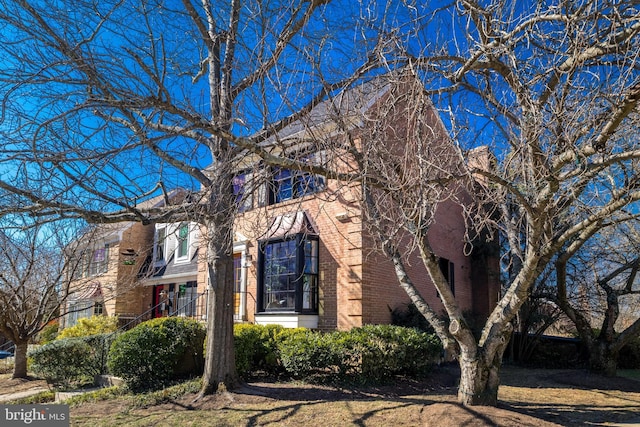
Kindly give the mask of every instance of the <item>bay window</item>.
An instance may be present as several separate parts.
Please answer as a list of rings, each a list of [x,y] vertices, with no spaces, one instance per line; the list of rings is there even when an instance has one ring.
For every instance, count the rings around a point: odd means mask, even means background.
[[[260,312],[277,312],[316,313],[318,309],[318,238],[304,233],[300,233],[286,238],[266,241],[260,244],[258,264],[258,279],[259,283],[258,306]]]

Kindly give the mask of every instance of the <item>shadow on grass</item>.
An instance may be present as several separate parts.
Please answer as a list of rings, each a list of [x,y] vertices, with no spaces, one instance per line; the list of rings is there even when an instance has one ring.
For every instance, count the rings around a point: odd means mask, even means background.
[[[583,426],[589,424],[594,425],[612,423],[640,423],[640,406],[633,407],[625,406],[614,406],[598,407],[591,405],[580,405],[568,404],[566,405],[554,403],[550,404],[536,404],[520,403],[514,404],[500,403],[499,408],[519,413],[566,426]]]

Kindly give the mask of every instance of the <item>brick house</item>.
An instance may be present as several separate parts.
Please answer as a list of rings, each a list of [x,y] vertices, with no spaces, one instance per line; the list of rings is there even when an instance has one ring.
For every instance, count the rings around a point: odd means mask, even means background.
[[[390,323],[392,309],[408,302],[408,297],[400,287],[391,261],[375,250],[374,240],[363,221],[357,200],[362,196],[359,183],[343,184],[304,172],[264,166],[248,157],[239,168],[234,187],[240,210],[235,220],[235,236],[234,255],[238,319],[261,324],[275,323],[291,327],[302,326],[327,330],[346,329],[366,324]],[[272,142],[276,149],[297,151],[310,164],[327,164],[335,161],[335,151],[328,150],[319,135],[330,134],[329,140],[335,141],[346,128],[354,142],[364,149],[371,134],[367,123],[376,123],[387,144],[403,144],[407,127],[416,126],[403,113],[412,106],[410,97],[397,96],[398,91],[413,92],[412,86],[401,79],[390,82],[374,79],[314,108],[303,121],[294,123],[279,132]],[[449,282],[462,309],[477,318],[485,318],[495,306],[500,291],[497,250],[471,251],[465,243],[466,226],[461,205],[449,200],[440,204],[435,214],[435,223],[429,234],[429,241],[439,257],[442,271]],[[430,144],[440,147],[444,167],[454,159],[447,133],[434,108],[429,103],[422,119],[433,134]],[[407,263],[409,273],[425,299],[438,311],[443,308],[420,260],[414,252]],[[475,150],[470,160],[480,164],[489,160],[488,150]],[[460,200],[471,202],[469,195],[457,189]],[[339,113],[344,127],[335,126],[335,111]],[[396,102],[391,115],[381,105]],[[303,141],[313,141],[309,146]]]
[[[375,250],[374,240],[366,228],[359,206],[361,188],[359,183],[342,184],[310,173],[262,165],[259,160],[248,155],[240,161],[234,183],[238,206],[234,227],[235,321],[263,324],[279,324],[289,327],[301,326],[325,330],[350,328],[367,324],[390,323],[392,310],[408,302],[408,297],[400,287],[391,261]],[[108,296],[102,284],[129,280],[127,273],[137,272],[137,283],[124,298],[129,301],[119,306],[120,294],[114,301],[104,298],[103,313],[109,315],[130,316],[128,311],[149,317],[177,315],[205,318],[206,269],[201,258],[204,248],[199,240],[200,231],[194,223],[150,225],[130,224],[118,232],[122,240],[107,240],[110,256],[124,256],[121,248],[130,248],[147,258],[146,267],[128,270],[118,262],[117,279],[105,274],[99,279],[103,296]],[[402,82],[380,83],[382,79],[374,79],[314,108],[304,120],[291,124],[270,141],[277,150],[296,150],[308,163],[325,164],[339,162],[341,157],[316,141],[325,136],[328,143],[336,140],[346,128],[356,144],[367,145],[368,123],[389,127],[402,142],[403,129],[409,126],[400,105],[397,116],[379,114],[380,106],[389,103],[392,92],[405,89]],[[462,309],[478,317],[486,317],[494,307],[500,291],[497,256],[469,252],[465,244],[466,227],[461,205],[446,200],[439,205],[428,239],[439,257],[442,270],[452,287]],[[438,311],[442,306],[421,262],[416,254],[412,254],[407,264],[409,273],[425,299]],[[435,129],[433,144],[443,147],[445,153],[450,142],[435,110],[429,106],[425,114],[429,127]],[[97,289],[90,286],[81,296],[97,296]],[[335,123],[334,112],[340,112],[341,126]]]
[[[66,256],[77,261],[68,263],[67,274],[70,282],[69,293],[66,303],[61,309],[63,313],[60,324],[62,328],[72,326],[80,319],[96,315],[117,316],[122,324],[152,317],[152,308],[154,304],[154,296],[143,284],[142,278],[148,275],[147,262],[154,250],[153,244],[156,226],[152,224],[143,224],[136,222],[121,222],[93,227],[68,246]],[[138,205],[142,208],[149,208],[162,206],[165,197],[157,197]],[[170,199],[182,193],[177,191],[169,194]]]
[[[145,312],[151,301],[145,290],[139,286],[138,276],[139,270],[139,258],[143,259],[148,249],[148,242],[153,240],[154,231],[152,226],[131,222],[104,224],[85,234],[74,244],[73,257],[79,258],[79,262],[72,264],[71,270],[67,272],[70,282],[70,292],[65,306],[61,308],[65,314],[61,320],[61,327],[73,326],[81,318],[99,315],[118,316],[122,322],[135,318]]]

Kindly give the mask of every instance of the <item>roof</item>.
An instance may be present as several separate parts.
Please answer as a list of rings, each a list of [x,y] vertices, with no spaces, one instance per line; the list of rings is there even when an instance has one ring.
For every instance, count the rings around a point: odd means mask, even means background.
[[[123,222],[96,224],[92,224],[88,231],[82,234],[74,243],[80,247],[85,247],[98,242],[111,243],[115,243],[122,240],[122,234],[136,223],[132,221],[124,221]],[[187,193],[182,189],[174,189],[165,194],[153,197],[136,205],[136,209],[150,209],[164,206],[167,200],[180,200]]]
[[[354,126],[359,125],[359,117],[366,111],[391,88],[391,77],[386,74],[342,91],[315,106],[308,114],[285,127],[275,136],[266,140],[263,144],[267,145],[277,140],[283,140],[293,137],[302,137],[305,132],[321,130],[326,132],[328,124],[335,124],[338,117],[344,121],[350,119],[354,120],[347,124]]]
[[[198,271],[198,249],[196,249],[191,259],[185,263],[175,263],[175,252],[165,264],[159,267],[154,267],[151,259],[145,260],[146,266],[141,269],[140,274],[142,279],[146,281],[156,282],[178,280],[182,278],[196,276]]]

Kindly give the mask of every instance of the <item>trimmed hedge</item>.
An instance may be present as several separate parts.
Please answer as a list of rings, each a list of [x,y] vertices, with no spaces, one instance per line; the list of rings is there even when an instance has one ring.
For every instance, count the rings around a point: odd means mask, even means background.
[[[107,358],[109,347],[114,338],[112,334],[100,334],[91,336],[56,340],[41,346],[28,353],[31,362],[30,368],[35,374],[45,379],[56,386],[67,387],[89,383],[93,383],[94,376],[106,373]]]
[[[301,328],[291,329],[276,325],[236,324],[234,327],[234,337],[236,368],[239,375],[245,378],[258,371],[267,371],[272,373],[276,373],[282,370],[278,348],[278,343],[288,337],[297,334],[304,334],[307,329]]]
[[[441,344],[435,336],[414,329],[388,325],[373,325],[353,329],[349,331],[319,332],[302,329],[291,330],[265,327],[253,325],[236,328],[237,365],[241,374],[245,375],[253,369],[263,367],[273,372],[279,370],[292,377],[314,381],[340,381],[377,382],[386,380],[396,375],[420,375],[426,373],[436,361],[442,350]]]
[[[204,364],[203,346],[206,333],[203,325],[195,320],[172,317],[166,317],[149,320],[118,336],[111,346],[108,359],[108,368],[112,374],[123,378],[128,387],[135,391],[160,388],[177,378],[201,374]]]

